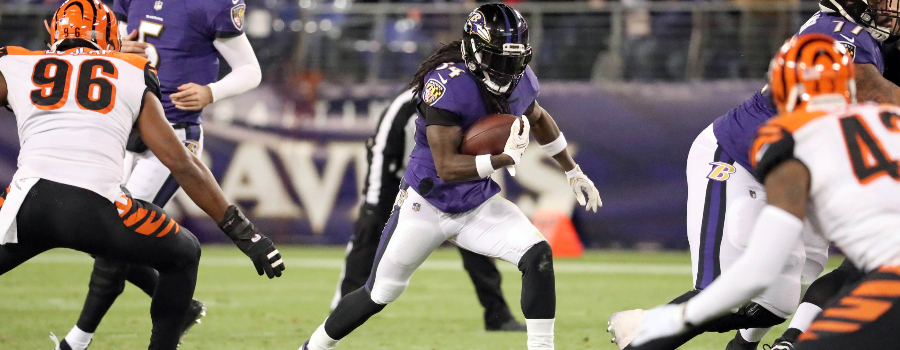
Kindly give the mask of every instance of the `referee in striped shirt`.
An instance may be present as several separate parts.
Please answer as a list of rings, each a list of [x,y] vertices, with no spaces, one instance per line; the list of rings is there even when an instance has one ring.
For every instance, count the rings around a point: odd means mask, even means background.
[[[385,224],[389,218],[409,156],[415,143],[413,139],[417,114],[416,103],[412,90],[406,90],[393,100],[380,119],[375,134],[367,140],[367,155],[368,169],[363,194],[364,200],[347,249],[345,264],[336,294],[332,304],[332,308],[337,304],[341,297],[362,287],[366,282],[372,269],[377,249]],[[473,282],[478,298],[484,309],[485,328],[489,331],[504,331],[525,332],[527,327],[514,319],[501,291],[501,276],[495,265],[494,259],[459,248],[462,257],[463,265]]]

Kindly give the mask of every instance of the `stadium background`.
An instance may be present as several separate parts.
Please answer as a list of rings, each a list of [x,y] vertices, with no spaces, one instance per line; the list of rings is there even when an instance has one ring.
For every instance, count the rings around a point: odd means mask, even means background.
[[[690,268],[685,231],[685,161],[692,140],[703,128],[763,86],[769,57],[818,7],[812,1],[717,0],[703,1],[592,0],[540,2],[510,1],[528,20],[536,54],[531,65],[541,80],[540,102],[564,129],[578,163],[597,185],[605,205],[596,214],[577,209],[565,179],[536,148],[528,152],[518,177],[499,176],[505,195],[530,214],[542,207],[570,211],[580,238],[589,249],[581,259],[556,259],[558,302],[555,345],[561,349],[614,349],[604,331],[611,312],[663,304],[690,287]],[[442,43],[458,37],[466,15],[477,4],[473,2],[310,0],[247,0],[245,29],[263,68],[263,85],[249,93],[211,105],[205,111],[205,158],[230,199],[240,203],[264,232],[278,242],[288,268],[283,277],[269,282],[255,275],[247,258],[229,244],[204,246],[196,294],[210,309],[202,324],[189,333],[181,349],[296,349],[326,315],[341,268],[343,248],[355,218],[365,164],[365,140],[373,131],[379,114],[404,86],[419,63]],[[480,306],[454,249],[440,249],[418,270],[406,294],[341,343],[344,349],[425,350],[520,349],[524,335],[484,333]],[[49,349],[48,331],[63,336],[76,320],[86,293],[92,260],[79,252],[57,250],[40,255],[0,278],[0,349]],[[91,349],[145,349],[150,327],[147,296],[129,285],[100,326]],[[0,0],[0,44],[42,49],[46,38],[42,22],[59,0]],[[212,223],[180,193],[168,208],[206,243],[228,242]],[[0,108],[0,183],[7,183],[14,173],[19,148],[14,117]],[[518,320],[519,273],[514,266],[500,263],[504,292]],[[696,339],[681,349],[721,349],[732,335],[710,334]],[[776,327],[763,341],[769,343],[784,330]]]
[[[684,164],[692,139],[712,121],[762,87],[770,54],[817,9],[814,2],[590,0],[567,2],[511,1],[527,18],[536,54],[531,64],[541,81],[540,103],[555,117],[576,153],[575,159],[598,186],[605,205],[597,214],[577,210],[562,173],[554,172],[538,150],[525,153],[530,158],[517,179],[503,173],[504,193],[528,214],[547,207],[570,211],[577,231],[587,247],[686,249]],[[474,2],[247,0],[245,29],[263,68],[263,85],[249,93],[211,105],[205,109],[205,158],[230,199],[241,204],[260,227],[278,243],[343,244],[350,236],[365,172],[365,139],[372,134],[379,115],[407,82],[419,63],[444,42],[454,40]],[[42,21],[60,1],[6,0],[0,7],[0,45],[16,45],[34,49],[46,47]],[[182,221],[204,242],[217,242],[226,239],[181,192],[167,210],[183,215]],[[14,121],[5,110],[0,119],[0,182],[8,182],[14,172],[18,146]]]

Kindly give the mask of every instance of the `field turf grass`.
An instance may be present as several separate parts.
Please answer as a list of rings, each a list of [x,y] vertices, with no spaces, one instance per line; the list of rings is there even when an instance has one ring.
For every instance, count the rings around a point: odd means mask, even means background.
[[[285,258],[287,269],[283,278],[272,280],[257,276],[249,260],[232,246],[204,246],[195,298],[209,306],[207,317],[189,333],[180,350],[205,349],[297,349],[328,314],[343,256],[343,248],[279,247]],[[608,316],[615,311],[637,308],[647,308],[666,302],[691,287],[689,255],[682,253],[591,251],[581,259],[556,259],[557,295],[556,348],[565,350],[596,349],[615,350],[605,330]],[[472,349],[525,349],[525,334],[487,333],[483,329],[482,311],[455,249],[444,248],[436,251],[415,275],[405,294],[344,340],[339,349],[467,350]],[[51,331],[62,338],[74,325],[86,294],[92,260],[84,254],[67,250],[55,250],[37,257],[0,278],[0,349],[19,350],[51,349],[53,344],[47,337]],[[149,298],[134,286],[128,285],[98,329],[90,350],[129,350],[146,349],[150,333]],[[519,304],[520,274],[512,265],[501,261],[499,265],[504,276],[503,290],[517,318],[522,320]],[[706,334],[689,343],[681,349],[722,349],[733,334]],[[783,325],[769,333],[763,342],[770,342],[784,330]],[[842,259],[834,258],[830,264],[833,268]]]

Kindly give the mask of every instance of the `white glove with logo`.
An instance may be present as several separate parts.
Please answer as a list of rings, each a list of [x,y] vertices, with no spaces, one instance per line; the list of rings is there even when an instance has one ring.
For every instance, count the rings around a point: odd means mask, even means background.
[[[684,317],[684,310],[686,303],[680,304],[672,304],[660,306],[646,312],[642,322],[633,341],[628,345],[633,346],[638,346],[657,339],[674,336],[682,333],[688,330],[688,325]]]
[[[602,201],[600,198],[599,193],[593,182],[581,171],[580,167],[577,164],[575,168],[565,173],[572,188],[580,205],[585,206],[586,211],[591,210],[596,213],[598,207],[602,207]],[[585,199],[584,193],[587,193],[587,202]]]
[[[530,125],[527,117],[520,117],[512,124],[510,135],[505,146],[503,154],[509,155],[513,160],[515,165],[507,166],[507,169],[511,176],[516,176],[516,171],[515,166],[519,163],[529,143],[530,137]],[[520,126],[519,120],[523,121]]]

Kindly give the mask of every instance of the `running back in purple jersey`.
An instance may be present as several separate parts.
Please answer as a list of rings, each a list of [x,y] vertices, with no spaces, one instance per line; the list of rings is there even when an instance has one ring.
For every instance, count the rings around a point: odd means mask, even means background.
[[[461,182],[445,183],[438,176],[426,134],[426,125],[424,117],[420,115],[416,121],[415,143],[404,178],[411,186],[431,204],[443,212],[452,214],[465,212],[475,208],[500,191],[499,185],[489,178]],[[475,122],[489,114],[474,76],[463,63],[441,65],[424,77],[425,85],[421,94],[417,98],[435,108],[448,111],[458,116],[463,133]],[[521,116],[535,100],[539,92],[539,82],[530,67],[526,67],[524,75],[508,99],[511,115]]]
[[[242,34],[245,8],[244,0],[115,0],[113,10],[119,21],[128,23],[128,31],[137,30],[140,38],[150,45],[148,52],[149,59],[158,69],[162,95],[161,101],[167,118],[171,123],[185,123],[198,124],[202,123],[201,111],[186,111],[177,109],[168,95],[178,92],[178,87],[191,82],[202,86],[214,82],[218,79],[219,63],[213,41],[218,38],[234,37]]]
[[[749,150],[758,128],[768,120],[777,114],[777,110],[771,100],[767,86],[744,103],[715,120],[713,124],[713,131],[721,148],[747,170],[752,169],[749,160]],[[856,64],[873,64],[882,74],[884,71],[884,61],[880,47],[881,43],[874,39],[864,27],[851,22],[837,14],[818,12],[811,17],[800,29],[798,34],[819,33],[829,35],[845,46]]]

